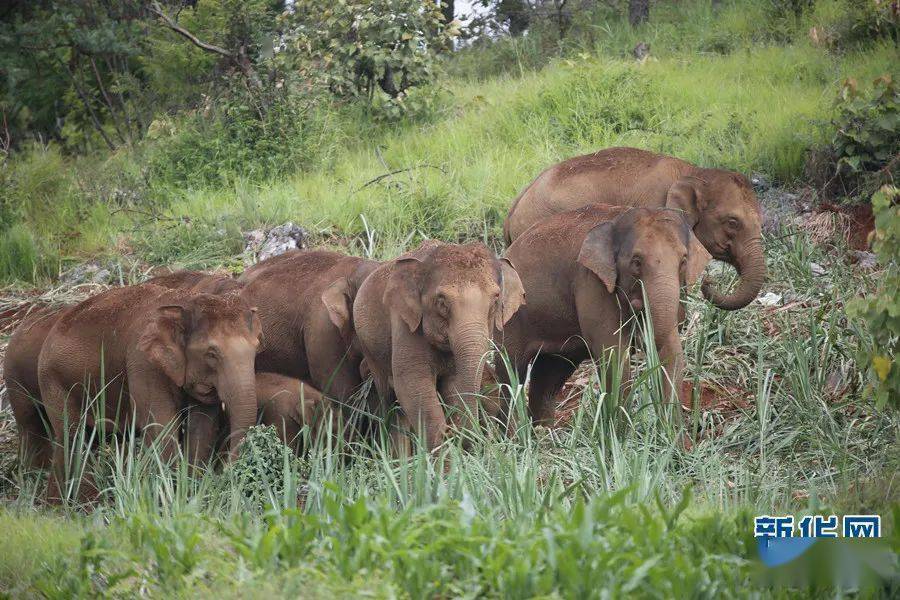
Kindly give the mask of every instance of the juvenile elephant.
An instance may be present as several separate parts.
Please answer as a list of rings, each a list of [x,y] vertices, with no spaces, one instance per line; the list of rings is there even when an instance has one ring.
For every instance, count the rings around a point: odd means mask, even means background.
[[[379,267],[363,282],[353,306],[353,319],[362,350],[383,403],[389,406],[394,395],[409,423],[424,426],[424,435],[429,451],[441,444],[446,431],[446,419],[438,398],[439,393],[447,403],[471,415],[476,414],[476,396],[481,386],[485,355],[490,351],[492,331],[501,329],[524,302],[524,294],[518,274],[509,262],[498,258],[481,243],[459,245],[428,241],[417,249]]]
[[[223,402],[229,422],[231,453],[235,452],[246,430],[256,422],[257,406],[254,372],[254,362],[262,330],[255,310],[235,294],[220,296],[168,289],[148,284],[111,289],[73,307],[60,317],[49,333],[40,354],[38,368],[40,393],[55,439],[53,466],[56,476],[48,492],[54,498],[55,486],[62,478],[66,458],[63,443],[84,411],[88,426],[97,426],[83,401],[97,395],[102,383],[105,397],[104,415],[122,418],[114,425],[120,429],[134,417],[135,428],[142,431],[145,444],[159,438],[161,428],[176,419],[186,394],[198,402]],[[163,457],[169,457],[175,449],[175,438],[167,437],[162,444]]]
[[[246,301],[257,307],[265,334],[256,363],[256,370],[284,375],[310,383],[329,397],[344,404],[363,381],[360,371],[362,356],[354,342],[352,312],[353,301],[359,288],[368,275],[378,266],[378,262],[324,250],[289,252],[261,262],[247,270],[238,281],[244,286],[240,294]]]
[[[667,373],[666,398],[673,388],[680,389],[684,360],[677,326],[681,287],[694,283],[710,258],[679,211],[665,209],[628,208],[593,205],[550,217],[526,231],[508,249],[507,256],[517,266],[529,303],[517,312],[504,330],[504,345],[520,379],[524,381],[529,363],[533,361],[529,394],[529,410],[536,424],[550,424],[554,415],[554,396],[580,363],[590,357],[601,357],[610,349],[616,349],[626,375],[632,314],[645,308],[641,283],[646,291],[659,358]],[[499,375],[508,382],[506,370],[498,363]]]
[[[330,402],[319,390],[297,379],[276,374],[260,372],[256,376],[257,397],[260,407],[259,420],[260,424],[273,426],[284,444],[299,451],[300,433],[303,426],[309,426],[314,436],[325,420]]]
[[[3,374],[6,384],[8,398],[12,408],[19,435],[19,451],[23,462],[33,468],[46,468],[50,463],[52,450],[46,412],[40,401],[40,392],[38,378],[38,359],[45,339],[57,321],[71,307],[46,307],[35,311],[22,320],[10,339],[4,359]]]
[[[504,235],[509,245],[531,226],[553,215],[597,203],[648,208],[667,207],[684,211],[694,233],[712,257],[734,265],[740,276],[740,282],[731,294],[724,295],[716,291],[710,282],[704,281],[703,293],[716,307],[732,310],[744,307],[757,296],[765,280],[766,268],[761,236],[761,209],[751,185],[744,176],[731,171],[698,167],[680,159],[635,148],[616,147],[563,161],[542,172],[515,200],[504,223]]]

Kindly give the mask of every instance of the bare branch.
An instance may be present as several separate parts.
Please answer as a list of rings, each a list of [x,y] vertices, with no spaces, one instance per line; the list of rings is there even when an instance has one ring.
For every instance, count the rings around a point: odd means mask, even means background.
[[[236,58],[235,54],[225,49],[215,45],[204,42],[196,37],[196,36],[182,27],[159,6],[158,2],[154,2],[149,5],[149,10],[160,18],[171,30],[185,38],[198,47],[209,52],[215,53],[233,60]]]

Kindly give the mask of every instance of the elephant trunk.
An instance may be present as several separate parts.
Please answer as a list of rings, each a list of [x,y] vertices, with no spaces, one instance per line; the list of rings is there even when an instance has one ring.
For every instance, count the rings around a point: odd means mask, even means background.
[[[665,371],[663,386],[664,400],[667,401],[671,398],[679,399],[685,361],[683,350],[678,330],[680,299],[680,291],[677,279],[669,277],[658,277],[652,282],[647,291],[657,353],[661,364]]]
[[[477,394],[480,392],[485,363],[485,356],[489,349],[489,342],[488,327],[486,323],[474,322],[459,326],[451,337],[451,343],[456,370],[454,385],[455,398],[445,399],[474,417],[477,406]],[[469,414],[462,414],[462,418],[469,418]]]
[[[733,264],[738,272],[740,279],[736,289],[730,294],[722,294],[713,288],[711,282],[707,281],[703,282],[702,290],[705,297],[714,305],[725,310],[736,310],[746,306],[755,299],[762,287],[766,276],[766,266],[763,246],[760,238],[755,238],[742,246],[735,254],[736,258]]]
[[[224,385],[221,385],[218,391],[224,406],[229,425],[229,453],[231,458],[236,457],[237,450],[244,438],[248,429],[257,422],[257,401],[255,375],[252,361],[250,367],[224,368]]]

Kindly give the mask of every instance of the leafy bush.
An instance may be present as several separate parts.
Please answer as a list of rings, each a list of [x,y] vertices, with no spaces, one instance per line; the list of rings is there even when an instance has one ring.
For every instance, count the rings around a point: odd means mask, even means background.
[[[883,75],[874,81],[871,89],[866,92],[861,91],[856,80],[851,78],[845,80],[837,100],[837,115],[833,121],[835,132],[830,146],[812,152],[807,165],[807,171],[814,183],[827,196],[867,196],[880,186],[894,180],[900,168],[900,94],[890,75]]]
[[[885,0],[821,0],[807,3],[813,6],[810,11],[812,26],[809,30],[810,36],[815,43],[836,49],[844,49],[869,44],[877,40],[885,38],[897,43],[900,39],[900,11],[896,2]]]
[[[886,271],[874,293],[853,303],[850,309],[852,314],[865,320],[874,338],[874,346],[868,353],[872,391],[878,407],[884,407],[887,403],[900,408],[900,364],[896,361],[900,344],[900,265],[897,260],[900,255],[900,189],[887,185],[873,196],[872,201],[876,227],[873,247],[881,264],[885,265]]]
[[[240,448],[238,457],[231,468],[238,485],[249,506],[259,510],[278,502],[285,496],[286,481],[291,479],[294,473],[299,471],[299,461],[291,450],[280,441],[273,426],[254,426],[249,429],[245,439]]]
[[[285,175],[326,159],[334,146],[340,130],[329,109],[311,99],[294,96],[271,103],[262,111],[246,93],[233,98],[220,100],[215,106],[207,106],[178,121],[157,120],[151,127],[151,136],[157,138],[148,153],[148,164],[151,180],[157,184],[194,188],[218,185],[230,185],[236,178],[257,181]]]
[[[438,52],[449,47],[458,32],[455,23],[445,24],[439,5],[432,0],[421,2],[416,0],[344,0],[337,2],[327,0],[300,0],[295,3],[295,12],[288,17],[293,27],[287,47],[299,55],[300,69],[310,81],[322,80],[338,96],[361,97],[373,102],[380,98],[384,114],[395,116],[420,107],[406,103],[413,89],[434,82]]]

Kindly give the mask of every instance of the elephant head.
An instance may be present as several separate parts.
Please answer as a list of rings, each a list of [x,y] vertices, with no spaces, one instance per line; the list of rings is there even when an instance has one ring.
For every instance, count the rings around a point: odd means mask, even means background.
[[[694,284],[710,259],[710,255],[691,230],[689,222],[677,211],[665,209],[640,209],[628,210],[614,220],[594,227],[587,235],[580,250],[578,262],[596,275],[611,294],[616,294],[621,304],[637,312],[644,309],[644,294],[649,303],[650,317],[660,360],[668,373],[668,384],[679,390],[684,364],[683,352],[678,330],[678,317],[681,287]],[[672,392],[667,384],[666,397]]]
[[[254,365],[261,338],[261,325],[255,309],[250,307],[237,295],[216,296],[207,294],[191,294],[180,303],[160,306],[143,331],[138,348],[177,386],[201,403],[222,402],[230,426],[230,448],[233,455],[243,438],[246,430],[256,423],[257,407]]]
[[[396,260],[384,292],[383,303],[411,332],[423,335],[432,347],[452,355],[454,372],[452,389],[446,391],[464,401],[470,400],[480,391],[485,358],[490,349],[493,330],[499,331],[525,301],[522,283],[513,265],[507,259],[497,258],[482,242],[463,245],[426,242],[418,249]]]
[[[735,267],[740,277],[740,282],[731,294],[722,294],[715,289],[710,281],[703,281],[703,295],[716,306],[728,310],[740,309],[750,303],[758,294],[765,280],[766,266],[761,237],[761,211],[756,197],[749,182],[745,177],[732,172],[714,169],[698,169],[696,173],[679,179],[668,189],[666,207],[683,210],[695,235],[714,258],[727,262]]]

